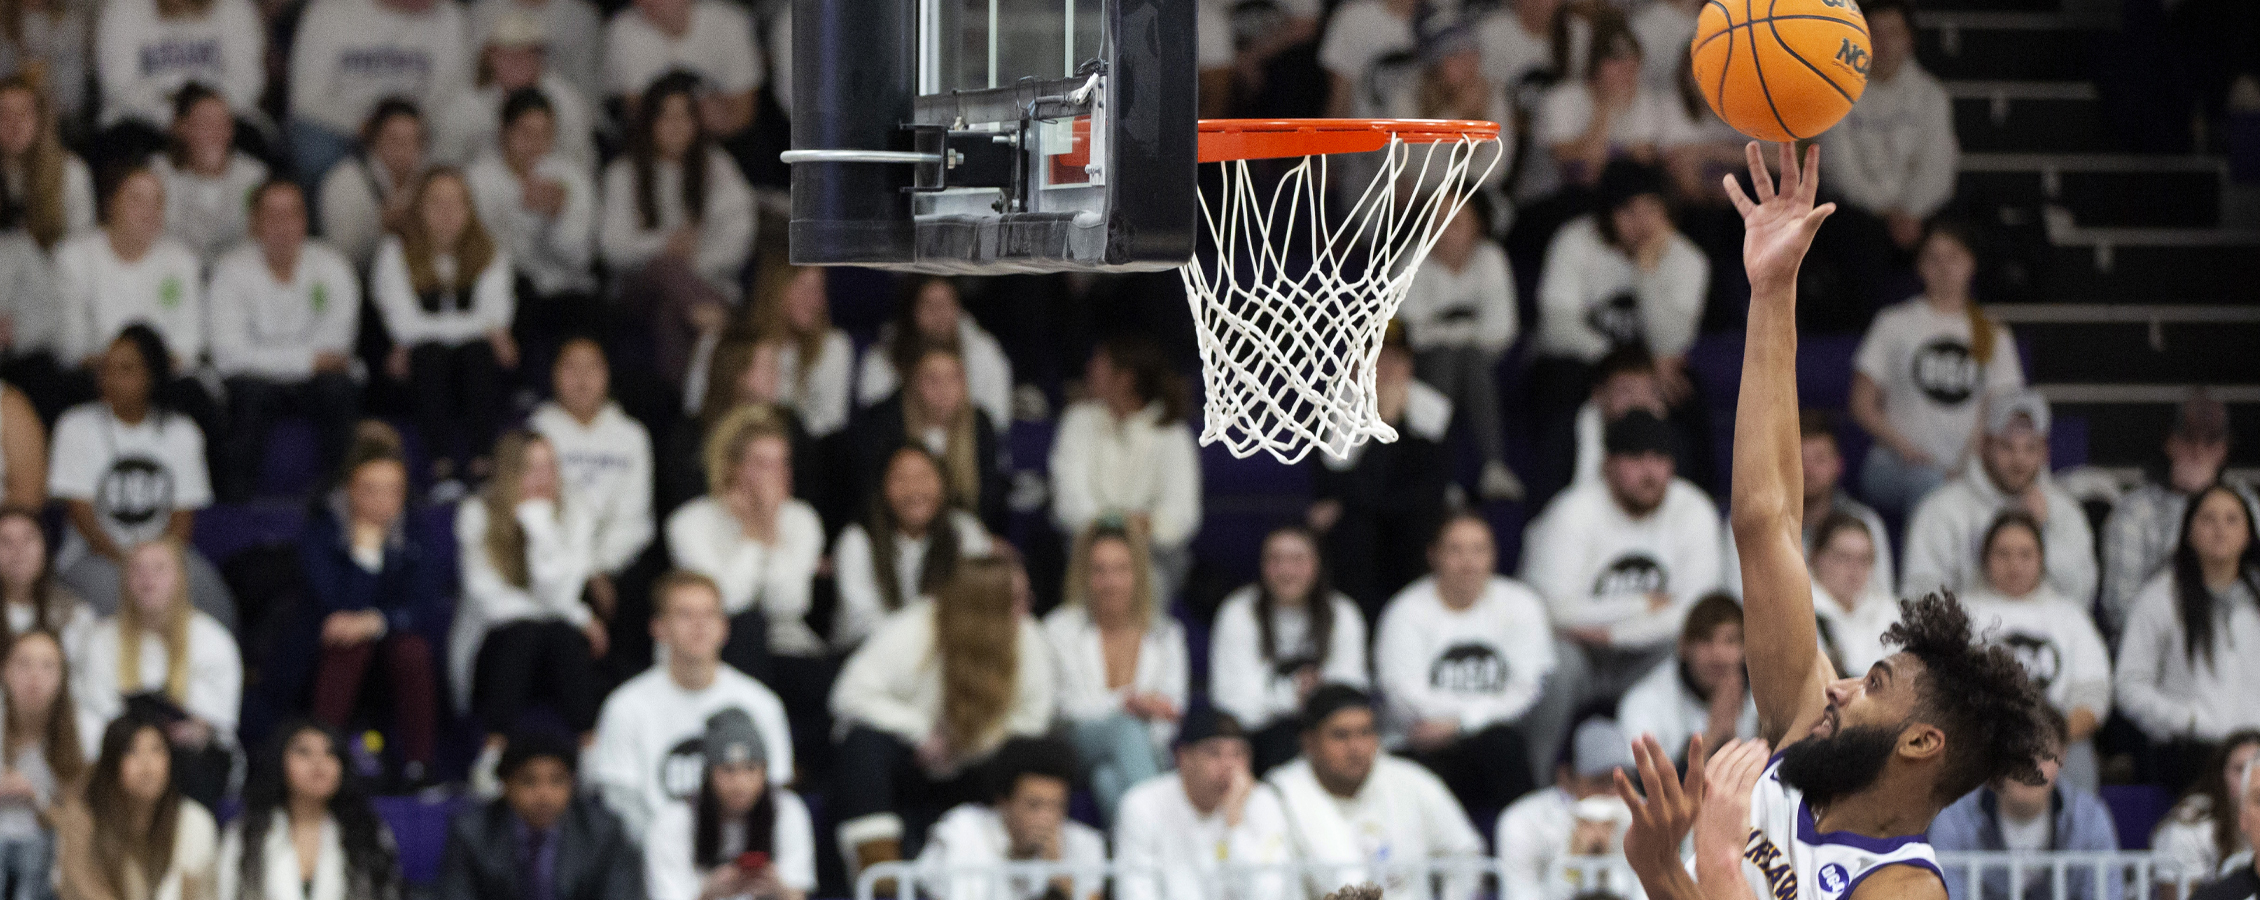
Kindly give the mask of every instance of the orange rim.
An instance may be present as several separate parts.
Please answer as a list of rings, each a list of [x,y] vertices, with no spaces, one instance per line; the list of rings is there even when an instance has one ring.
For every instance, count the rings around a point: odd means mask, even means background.
[[[1371,119],[1307,119],[1204,119],[1199,122],[1199,159],[1201,163],[1367,152],[1386,147],[1392,136],[1407,143],[1428,143],[1459,140],[1496,141],[1502,127],[1496,122],[1469,120]]]

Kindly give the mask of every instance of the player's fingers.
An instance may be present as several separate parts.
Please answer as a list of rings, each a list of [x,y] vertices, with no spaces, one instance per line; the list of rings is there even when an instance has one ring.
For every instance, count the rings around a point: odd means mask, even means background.
[[[1817,198],[1817,189],[1819,182],[1820,146],[1816,141],[1805,150],[1805,164],[1802,168],[1800,178],[1800,196],[1807,203],[1813,203]]]
[[[1796,165],[1797,155],[1795,141],[1780,144],[1777,154],[1781,171],[1780,178],[1780,193],[1795,198],[1801,196],[1802,170]]]
[[[1807,213],[1802,226],[1807,235],[1815,234],[1827,218],[1837,210],[1836,204],[1832,202],[1817,207]]]
[[[1669,808],[1676,808],[1681,800],[1680,786],[1674,776],[1668,755],[1663,749],[1659,741],[1652,734],[1642,736],[1643,754],[1652,770],[1662,798]]]
[[[1688,750],[1688,761],[1683,783],[1683,792],[1690,797],[1700,797],[1707,763],[1704,758],[1704,744],[1702,736],[1698,734],[1691,738]]]
[[[1757,200],[1761,204],[1772,199],[1775,194],[1772,178],[1767,169],[1762,151],[1758,142],[1752,141],[1746,145],[1746,157]]]
[[[1726,194],[1731,202],[1740,214],[1746,215],[1757,206],[1749,199],[1735,176],[1729,174],[1722,176],[1722,181]]]
[[[1643,815],[1646,802],[1635,788],[1621,767],[1611,770],[1616,793],[1633,811],[1636,816]]]

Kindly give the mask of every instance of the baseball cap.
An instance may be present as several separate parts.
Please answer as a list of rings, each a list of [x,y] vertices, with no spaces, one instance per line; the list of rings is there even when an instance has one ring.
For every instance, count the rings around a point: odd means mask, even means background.
[[[2030,388],[1994,394],[1990,399],[1986,426],[1988,435],[2001,435],[2015,425],[2020,417],[2024,418],[2037,433],[2047,435],[2050,429],[2050,409],[2047,399]]]
[[[1212,738],[1235,738],[1244,739],[1248,736],[1242,725],[1232,716],[1207,703],[1194,705],[1182,718],[1172,744],[1176,748],[1190,747]]]
[[[2195,388],[2178,406],[2171,434],[2182,439],[2204,443],[2213,443],[2227,441],[2229,433],[2228,411],[2225,405],[2200,388]]]
[[[767,765],[766,751],[761,737],[749,715],[741,709],[731,708],[717,712],[707,720],[703,742],[705,755],[708,765]]]
[[[1672,456],[1676,451],[1676,436],[1668,424],[1647,409],[1633,409],[1607,425],[1604,434],[1604,448],[1608,455],[1631,455],[1651,453]]]
[[[1607,775],[1620,768],[1630,771],[1636,767],[1627,737],[1613,720],[1605,718],[1592,718],[1579,725],[1573,734],[1571,763],[1573,771],[1578,777],[1585,778]]]

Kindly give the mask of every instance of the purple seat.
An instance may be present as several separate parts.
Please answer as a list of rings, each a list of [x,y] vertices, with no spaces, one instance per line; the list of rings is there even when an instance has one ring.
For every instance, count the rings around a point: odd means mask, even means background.
[[[198,511],[192,540],[196,549],[217,565],[244,549],[263,544],[294,540],[305,523],[305,508],[300,502],[284,500],[259,500],[237,504],[216,504]]]
[[[2111,813],[2122,849],[2150,850],[2150,838],[2157,825],[2172,808],[2173,798],[2164,788],[2153,785],[2102,785],[2098,791]]]
[[[427,885],[435,883],[439,875],[450,823],[454,815],[471,801],[453,797],[437,800],[403,797],[376,797],[372,801],[378,815],[391,830],[397,843],[403,875],[408,884]]]

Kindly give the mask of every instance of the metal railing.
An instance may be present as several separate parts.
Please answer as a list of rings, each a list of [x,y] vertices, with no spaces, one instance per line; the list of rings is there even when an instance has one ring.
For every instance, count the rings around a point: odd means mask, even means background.
[[[1099,866],[1052,862],[1012,862],[988,866],[945,868],[908,861],[877,864],[862,872],[855,885],[854,900],[1021,900],[1041,894],[1046,883],[1061,878],[1073,880],[1072,900],[1088,900],[1110,886],[1114,900],[1188,900],[1182,891],[1169,888],[1172,874],[1181,881],[1189,876],[1207,900],[1310,900],[1343,885],[1372,882],[1384,885],[1390,898],[1549,900],[1545,897],[1508,896],[1501,863],[1491,856],[1459,856],[1364,865],[1305,861],[1272,865],[1223,865],[1202,874],[1109,862]],[[2154,856],[2147,851],[2114,852],[1946,852],[1938,855],[1953,900],[2186,900],[2202,882],[2189,879],[2160,881]],[[1547,876],[1580,885],[1579,893],[1595,890],[1630,896],[1638,886],[1615,883],[1630,877],[1620,860],[1562,861]],[[878,891],[883,880],[891,890]]]

